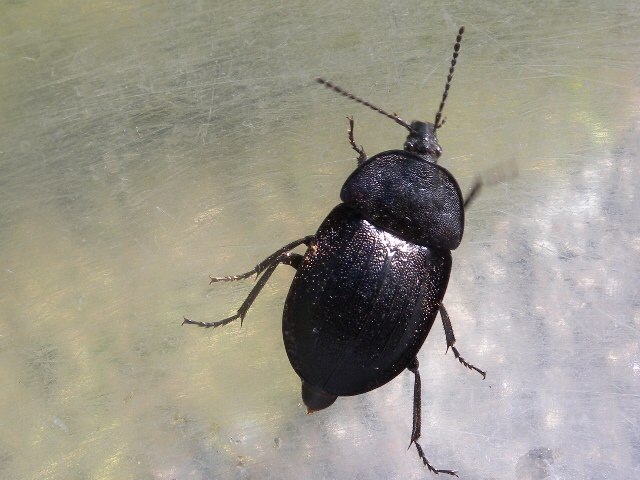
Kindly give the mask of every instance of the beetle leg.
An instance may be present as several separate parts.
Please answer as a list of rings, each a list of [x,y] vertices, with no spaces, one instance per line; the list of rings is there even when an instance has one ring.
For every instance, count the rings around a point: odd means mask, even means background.
[[[254,275],[259,275],[283,254],[288,252],[293,249],[302,244],[309,246],[315,237],[311,235],[292,242],[282,247],[257,265],[254,269],[242,274],[222,277],[210,277],[210,284],[221,281],[234,281],[248,278]]]
[[[185,317],[182,325],[189,324],[207,328],[216,328],[227,324],[239,318],[242,326],[243,320],[248,310],[253,302],[269,279],[279,262],[274,262],[265,269],[263,274],[258,280],[243,303],[238,310],[236,314],[217,322],[207,322],[195,321],[188,319]]]
[[[247,297],[238,310],[236,314],[217,322],[204,322],[191,320],[184,317],[182,325],[189,324],[207,328],[216,328],[227,324],[239,318],[240,318],[241,326],[248,310],[259,294],[269,279],[276,267],[280,264],[286,264],[298,269],[302,261],[303,256],[299,254],[290,252],[290,250],[302,244],[310,245],[315,236],[308,236],[290,243],[277,251],[255,267],[252,271],[239,275],[224,277],[211,277],[211,283],[219,281],[232,281],[247,278],[254,274],[258,275],[259,278]]]
[[[348,136],[350,143],[352,147],[358,154],[358,158],[357,160],[359,165],[365,162],[367,158],[366,154],[362,146],[358,147],[355,142],[353,133],[354,129],[354,122],[353,117],[346,117],[349,121],[350,127],[348,131]]]
[[[473,365],[467,362],[459,353],[457,349],[454,345],[456,341],[453,330],[450,318],[444,306],[441,303],[440,310],[440,314],[445,332],[446,339],[447,345],[447,351],[451,348],[454,354],[455,358],[459,360],[459,362],[468,368],[476,371],[482,375],[484,380],[486,377],[486,372],[479,369]]]
[[[282,255],[284,256],[280,263],[291,266],[297,270],[300,268],[304,256],[300,254],[296,253],[289,252]]]
[[[480,191],[483,184],[482,180],[479,176],[475,181],[467,197],[464,201],[463,207],[464,207],[465,211],[471,203],[478,194]]]
[[[465,210],[477,196],[483,186],[490,186],[505,182],[518,176],[518,165],[514,162],[508,162],[484,172],[482,177],[477,177],[474,182],[468,195],[463,205]]]
[[[418,441],[421,436],[421,381],[419,371],[418,369],[419,365],[417,358],[414,358],[410,365],[406,368],[414,374],[415,378],[414,389],[413,412],[413,423],[410,446],[415,444],[419,456],[428,470],[436,474],[443,473],[455,476],[458,476],[456,472],[451,470],[439,470],[431,466],[426,457],[421,446]]]

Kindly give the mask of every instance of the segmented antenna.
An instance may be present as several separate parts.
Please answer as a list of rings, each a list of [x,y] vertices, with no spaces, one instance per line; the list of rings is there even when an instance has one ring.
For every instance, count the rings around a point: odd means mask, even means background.
[[[434,129],[440,128],[445,123],[445,119],[442,116],[442,112],[447,98],[451,83],[452,77],[459,53],[461,42],[462,36],[464,32],[464,26],[461,26],[458,33],[454,47],[454,51],[445,88],[440,106],[435,118]]]
[[[362,104],[372,109],[377,112],[382,114],[393,120],[397,123],[405,128],[410,132],[414,134],[418,134],[414,130],[395,113],[391,114],[368,102],[344,90],[340,87],[322,78],[316,78],[315,80],[319,83],[324,85],[334,90],[342,95]]]

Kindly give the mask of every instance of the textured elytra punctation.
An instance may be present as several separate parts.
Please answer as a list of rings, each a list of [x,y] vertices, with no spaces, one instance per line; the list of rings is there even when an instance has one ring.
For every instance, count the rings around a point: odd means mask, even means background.
[[[303,397],[309,410],[319,410],[325,402],[333,403],[330,397],[356,395],[370,391],[388,382],[405,369],[415,358],[430,330],[437,315],[449,278],[451,267],[450,251],[421,246],[400,239],[392,233],[374,226],[346,204],[340,204],[332,211],[319,228],[313,245],[318,247],[307,252],[293,280],[285,305],[282,324],[285,348],[291,365],[304,382]]]

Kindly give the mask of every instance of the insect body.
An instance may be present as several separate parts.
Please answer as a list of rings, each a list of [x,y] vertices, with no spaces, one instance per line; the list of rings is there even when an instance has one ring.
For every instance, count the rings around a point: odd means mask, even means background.
[[[279,264],[288,264],[297,270],[285,302],[282,327],[285,347],[290,363],[302,381],[302,397],[309,413],[329,407],[340,396],[358,395],[379,388],[407,368],[415,377],[411,442],[429,471],[454,475],[456,471],[436,469],[429,463],[418,441],[421,434],[421,388],[417,356],[439,312],[442,319],[449,348],[463,365],[486,375],[459,355],[449,317],[442,302],[448,283],[452,264],[451,251],[460,245],[464,227],[464,209],[480,188],[479,180],[465,202],[455,178],[436,162],[442,152],[435,131],[443,125],[442,111],[450,86],[463,32],[460,28],[445,90],[434,124],[416,121],[409,125],[394,114],[390,114],[322,79],[317,81],[391,118],[410,132],[402,150],[387,151],[369,158],[353,139],[353,119],[350,119],[349,140],[358,157],[358,166],[345,182],[341,192],[341,203],[331,211],[316,233],[285,245],[247,273],[228,277],[211,277],[211,282],[240,280],[257,274],[257,282],[235,315],[217,322],[199,322],[185,319],[184,323],[208,327],[218,327],[238,319],[243,320],[250,306]],[[303,243],[308,247],[304,256],[291,251]]]

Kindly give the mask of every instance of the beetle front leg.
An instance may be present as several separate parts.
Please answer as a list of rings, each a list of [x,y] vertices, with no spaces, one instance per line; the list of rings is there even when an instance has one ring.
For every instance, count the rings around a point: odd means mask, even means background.
[[[477,178],[472,186],[472,187],[463,204],[463,208],[466,210],[471,203],[474,199],[479,193],[483,185],[482,179],[481,178]]]
[[[482,375],[484,380],[486,377],[486,372],[479,369],[473,365],[467,362],[459,353],[457,349],[454,345],[456,341],[453,330],[450,318],[444,306],[441,303],[440,310],[440,314],[445,332],[446,339],[447,345],[447,351],[451,348],[454,354],[455,358],[459,360],[459,362],[468,368],[476,371]]]
[[[413,412],[413,424],[410,445],[415,444],[419,456],[422,460],[424,465],[432,472],[436,474],[443,473],[455,476],[458,476],[456,472],[451,470],[439,470],[431,466],[426,457],[421,446],[418,441],[421,436],[421,380],[418,368],[419,364],[416,357],[407,368],[410,371],[414,374],[415,378],[414,389]]]
[[[367,157],[365,152],[362,146],[358,147],[355,142],[354,135],[353,130],[354,132],[354,122],[353,117],[346,117],[349,121],[350,127],[348,131],[348,136],[350,143],[352,147],[358,154],[358,165],[360,165],[366,161]]]

